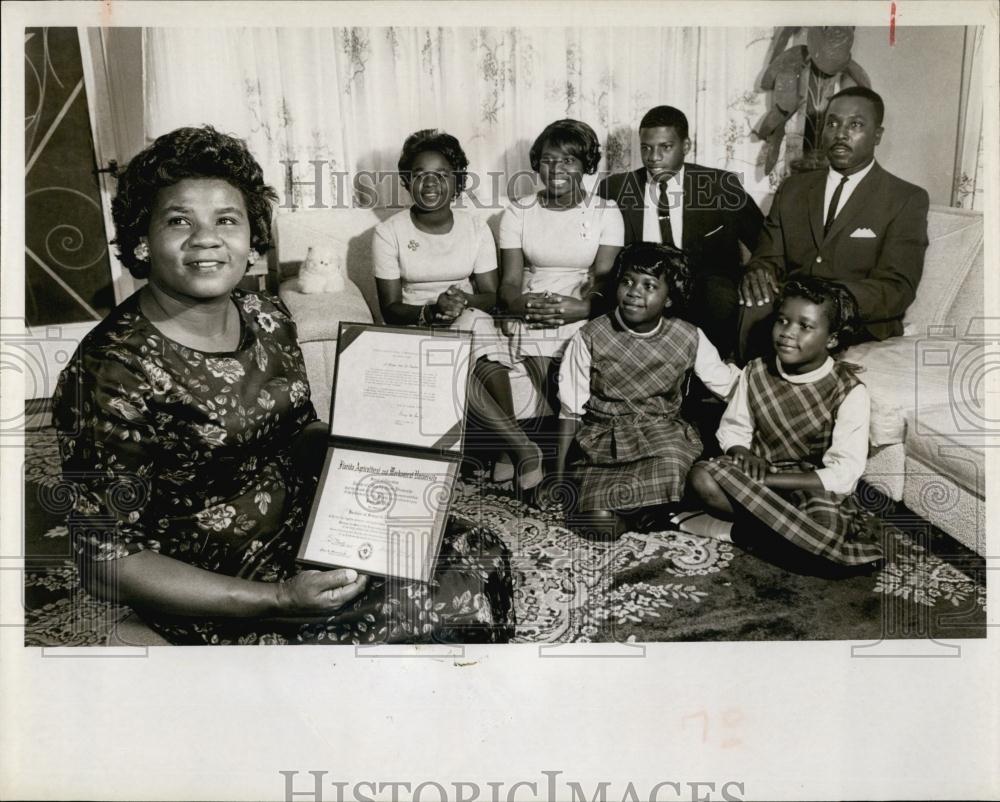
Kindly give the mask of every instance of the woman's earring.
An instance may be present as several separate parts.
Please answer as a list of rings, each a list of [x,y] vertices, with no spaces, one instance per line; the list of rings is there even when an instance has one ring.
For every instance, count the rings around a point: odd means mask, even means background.
[[[136,259],[141,262],[149,262],[150,254],[148,243],[146,240],[141,240],[137,246],[133,249],[133,254]]]
[[[249,266],[253,266],[257,262],[260,257],[259,253],[255,249],[251,249],[248,254],[247,261]]]

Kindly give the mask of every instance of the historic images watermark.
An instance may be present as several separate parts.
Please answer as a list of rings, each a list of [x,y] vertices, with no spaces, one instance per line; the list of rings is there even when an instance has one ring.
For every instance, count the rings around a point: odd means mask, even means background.
[[[56,386],[58,376],[52,373],[51,366],[58,366],[60,370],[69,360],[77,346],[76,340],[65,336],[60,326],[27,326],[23,318],[1,318],[0,323],[0,377],[5,393],[12,393],[19,382],[23,391],[22,399],[40,399],[51,398]],[[17,404],[15,396],[10,398],[0,416],[0,447],[13,442],[19,448],[28,420],[26,404]]]
[[[281,770],[285,802],[398,802],[514,802],[569,800],[573,802],[717,802],[743,802],[746,784],[736,780],[714,781],[694,781],[666,780],[648,784],[624,783],[604,780],[592,784],[563,778],[562,770],[541,770],[542,778],[523,779],[512,782],[502,781],[451,781],[443,783],[432,781],[391,781],[373,780],[345,781],[328,778],[329,772],[321,770]]]
[[[280,210],[360,209],[401,208],[409,204],[410,194],[403,188],[400,172],[395,170],[361,170],[350,172],[334,169],[334,163],[322,160],[283,160],[284,196],[279,206]],[[454,201],[455,208],[490,209],[501,210],[509,205],[527,208],[537,202],[535,193],[539,186],[536,172],[529,169],[511,171],[466,172],[466,186]],[[713,182],[710,176],[699,174],[692,175],[685,190],[669,190],[670,204],[680,206],[687,194],[686,208],[737,211],[748,201],[743,188],[743,175],[738,172],[727,172],[720,182]],[[622,208],[642,208],[645,199],[636,187],[627,186],[616,202]],[[595,182],[608,177],[611,173],[601,172],[594,177]]]

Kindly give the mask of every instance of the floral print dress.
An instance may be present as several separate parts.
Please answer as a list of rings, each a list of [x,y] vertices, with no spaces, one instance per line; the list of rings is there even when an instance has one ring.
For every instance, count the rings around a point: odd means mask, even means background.
[[[237,290],[232,294],[242,320],[239,348],[231,353],[206,353],[182,346],[161,334],[141,312],[138,292],[125,301],[86,337],[60,376],[52,407],[67,488],[74,498],[67,524],[82,568],[92,561],[111,561],[146,549],[213,572],[254,581],[277,582],[297,573],[295,560],[314,491],[315,477],[303,476],[293,463],[293,442],[316,417],[292,318],[279,300],[267,295]],[[372,643],[442,640],[471,642],[508,640],[513,631],[509,553],[492,532],[451,523],[441,550],[435,580],[426,585],[370,578],[365,593],[329,617],[272,621],[178,618],[142,611],[143,620],[174,643],[274,643],[297,642]]]

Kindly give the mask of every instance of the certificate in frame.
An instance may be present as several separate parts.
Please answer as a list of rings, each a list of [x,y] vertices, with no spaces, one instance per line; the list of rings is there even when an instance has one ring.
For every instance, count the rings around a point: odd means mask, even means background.
[[[448,510],[462,456],[472,347],[471,332],[341,323],[332,397],[330,433],[326,458],[298,556],[300,563],[320,567],[345,567],[372,574],[426,582],[430,580],[448,516]]]
[[[460,330],[378,326],[370,324],[342,323],[340,327],[330,414],[332,438],[350,441],[358,440],[398,447],[461,454],[464,444],[469,372],[471,363],[472,333]]]

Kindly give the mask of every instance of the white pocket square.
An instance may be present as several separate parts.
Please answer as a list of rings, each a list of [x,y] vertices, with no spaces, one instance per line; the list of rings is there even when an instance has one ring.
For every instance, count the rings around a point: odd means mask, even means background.
[[[703,238],[707,238],[713,235],[719,231],[722,230],[723,226],[721,225],[705,234]]]
[[[865,227],[866,228],[858,228],[853,231],[850,236],[852,238],[876,238],[876,234],[869,228]]]

